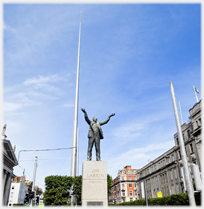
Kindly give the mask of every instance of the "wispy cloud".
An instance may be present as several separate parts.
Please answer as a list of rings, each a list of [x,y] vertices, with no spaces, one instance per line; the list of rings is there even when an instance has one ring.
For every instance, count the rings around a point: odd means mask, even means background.
[[[115,178],[117,174],[115,170],[124,168],[121,166],[130,165],[133,167],[131,168],[135,168],[139,169],[147,164],[149,159],[153,160],[158,157],[162,154],[167,151],[174,146],[174,144],[173,140],[170,141],[165,141],[167,142],[157,144],[157,146],[154,145],[156,144],[150,144],[141,148],[138,148],[130,149],[126,152],[121,153],[121,154],[113,159],[110,159],[108,165],[108,172]]]
[[[16,111],[17,110],[23,107],[23,105],[18,103],[6,102],[4,102],[3,108],[5,113],[8,112]]]
[[[47,91],[55,91],[59,89],[55,86],[50,83],[56,83],[62,81],[66,81],[66,78],[65,77],[61,77],[58,75],[44,76],[40,75],[36,78],[34,78],[28,79],[22,83],[26,86],[33,86],[33,88],[38,89],[43,89]]]
[[[73,107],[75,105],[73,104],[65,104],[62,106],[67,107]]]
[[[120,126],[114,129],[112,133],[113,137],[116,138],[121,141],[121,142],[126,143],[132,140],[136,140],[141,138],[140,137],[142,134],[144,138],[144,132],[150,128],[148,127],[152,127],[155,122],[164,120],[165,119],[169,116],[169,113],[167,112],[160,112],[160,113],[149,115],[147,118],[147,116],[140,118],[142,117],[139,117],[130,121],[129,121],[125,124],[123,124]],[[125,137],[125,141],[123,140]]]

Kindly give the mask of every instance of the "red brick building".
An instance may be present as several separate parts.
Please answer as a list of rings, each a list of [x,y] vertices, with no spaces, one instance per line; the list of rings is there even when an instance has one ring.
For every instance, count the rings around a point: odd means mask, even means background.
[[[119,203],[123,202],[132,201],[138,199],[137,195],[136,178],[136,172],[140,169],[132,169],[131,166],[125,166],[123,169],[118,171],[118,175],[117,176],[113,181],[113,183],[111,187],[111,195],[109,198],[109,200],[113,201],[113,203]]]

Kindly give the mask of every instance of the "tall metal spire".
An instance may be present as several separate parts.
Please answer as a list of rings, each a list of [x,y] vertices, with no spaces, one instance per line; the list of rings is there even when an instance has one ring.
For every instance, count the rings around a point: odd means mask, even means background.
[[[74,116],[73,133],[72,149],[71,166],[71,174],[69,174],[73,177],[76,176],[76,167],[75,169],[76,163],[76,149],[77,151],[76,144],[77,131],[78,113],[78,98],[79,80],[79,75],[80,57],[80,45],[81,27],[81,16],[82,12],[80,12],[80,18],[79,35],[78,52],[77,70],[76,83],[75,100],[75,105]]]

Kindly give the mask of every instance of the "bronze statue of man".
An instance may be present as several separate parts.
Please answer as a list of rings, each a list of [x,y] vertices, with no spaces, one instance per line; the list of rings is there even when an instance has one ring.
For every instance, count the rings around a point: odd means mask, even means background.
[[[101,127],[101,125],[103,125],[109,122],[110,118],[115,115],[115,113],[108,116],[107,120],[106,120],[102,122],[97,122],[97,117],[94,116],[92,121],[89,119],[87,114],[85,110],[86,109],[81,108],[81,109],[84,113],[85,119],[86,121],[89,125],[89,129],[88,136],[89,140],[88,145],[87,160],[91,161],[92,159],[92,149],[95,142],[96,156],[96,161],[100,161],[100,139],[103,139],[103,133]]]

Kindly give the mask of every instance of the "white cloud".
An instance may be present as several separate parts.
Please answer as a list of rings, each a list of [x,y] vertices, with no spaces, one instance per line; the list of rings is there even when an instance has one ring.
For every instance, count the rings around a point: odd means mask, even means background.
[[[5,113],[6,112],[10,112],[15,111],[23,107],[23,105],[18,103],[6,102],[4,102],[4,109],[3,107]]]
[[[42,89],[46,91],[56,91],[60,89],[54,85],[52,85],[58,83],[62,81],[66,81],[68,76],[70,76],[70,74],[68,74],[64,76],[63,77],[55,74],[56,75],[44,76],[40,75],[36,78],[31,78],[24,81],[23,84],[26,86],[31,86],[35,89]]]
[[[55,75],[47,76],[47,77],[39,75],[38,78],[34,78],[28,79],[25,81],[24,80],[24,85],[26,85],[37,84],[35,85],[46,83],[53,82],[51,83],[55,82],[54,83],[61,80],[65,80],[57,75]]]
[[[75,105],[73,104],[65,104],[62,106],[67,107],[73,107]]]
[[[145,130],[149,129],[147,128],[153,125],[151,124],[154,123],[157,121],[161,121],[165,119],[169,116],[169,113],[167,112],[162,112],[160,113],[158,115],[158,113],[146,116],[147,117],[139,118],[135,119],[114,129],[112,135],[113,133],[114,138],[117,138],[117,140],[120,140],[124,142],[124,138],[126,139],[125,142],[137,139],[138,138],[142,135],[144,135]]]
[[[155,147],[155,144],[151,144],[143,147],[141,148],[137,148],[131,149],[126,152],[121,153],[121,154],[113,159],[110,159],[108,162],[108,173],[114,178],[115,178],[117,174],[116,171],[117,169],[121,169],[124,167],[122,166],[131,165],[133,169],[134,168],[139,169],[148,164],[149,159],[151,159],[151,161],[155,159],[170,149],[174,146],[174,144],[173,140],[169,141],[168,141],[158,144]]]

